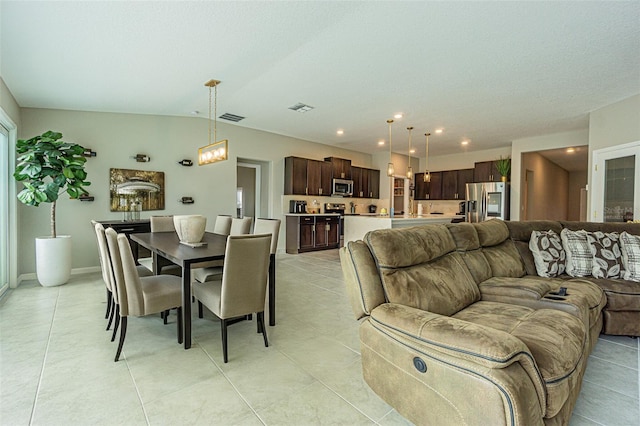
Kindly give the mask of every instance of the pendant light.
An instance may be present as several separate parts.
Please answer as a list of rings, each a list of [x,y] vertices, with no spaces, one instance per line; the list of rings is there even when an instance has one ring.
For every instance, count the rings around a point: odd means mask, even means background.
[[[430,174],[428,164],[428,159],[429,139],[430,133],[425,133],[426,140],[425,153],[425,171],[423,176],[424,182],[430,182]]]
[[[391,126],[394,121],[395,120],[389,119],[387,120],[389,131],[389,161],[387,171],[387,176],[392,177],[395,175],[395,171],[394,166],[392,162],[392,145],[391,130]]]
[[[217,86],[222,82],[212,79],[205,83],[204,85],[209,88],[209,114],[208,118],[209,122],[208,133],[208,145],[207,145],[198,149],[198,164],[203,165],[223,161],[228,159],[228,140],[216,141],[217,131],[217,123],[216,119],[217,115]],[[211,137],[211,121],[212,99],[212,89],[215,90],[214,117],[213,144]]]
[[[413,178],[413,171],[411,165],[411,156],[412,144],[411,146],[412,138],[412,133],[413,127],[406,127],[409,132],[409,139],[408,137],[409,145],[408,166],[406,175],[408,179],[412,180]]]

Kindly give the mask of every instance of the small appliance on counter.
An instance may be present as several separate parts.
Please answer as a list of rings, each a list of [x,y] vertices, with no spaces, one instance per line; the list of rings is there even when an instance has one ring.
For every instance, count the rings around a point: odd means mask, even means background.
[[[291,213],[295,213],[302,214],[306,213],[307,203],[306,201],[300,200],[290,200],[289,206],[290,204],[289,211]]]
[[[368,207],[369,213],[376,213],[377,207],[376,205],[369,205]]]
[[[466,210],[467,202],[465,201],[459,203],[459,208],[458,215],[466,215]]]

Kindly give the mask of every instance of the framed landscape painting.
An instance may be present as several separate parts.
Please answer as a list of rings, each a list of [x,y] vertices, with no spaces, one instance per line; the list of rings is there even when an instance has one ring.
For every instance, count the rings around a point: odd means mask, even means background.
[[[165,210],[165,195],[164,172],[110,168],[110,210],[116,212],[124,212],[132,210],[132,205],[138,209],[143,211],[154,210]]]

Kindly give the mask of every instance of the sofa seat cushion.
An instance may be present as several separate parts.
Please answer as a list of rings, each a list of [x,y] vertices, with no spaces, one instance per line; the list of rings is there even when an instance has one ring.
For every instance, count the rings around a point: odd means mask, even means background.
[[[498,277],[490,278],[479,285],[482,296],[482,300],[514,304],[529,307],[535,309],[558,309],[582,319],[585,325],[589,329],[598,323],[606,302],[606,298],[602,289],[598,286],[585,279],[574,279],[570,281],[534,276],[525,276],[521,278]],[[560,287],[567,287],[567,296],[560,296],[551,293],[557,293]]]
[[[569,283],[575,281],[587,281],[595,284],[601,288],[606,295],[606,310],[611,311],[631,311],[640,312],[640,284],[636,282],[618,279],[609,279],[588,277],[581,279],[571,279],[566,282]]]
[[[546,418],[554,417],[561,409],[580,381],[586,357],[588,334],[582,320],[571,314],[553,309],[543,309],[535,310],[527,307],[494,302],[480,301],[455,314],[453,318],[498,329],[520,339],[527,347],[535,359],[547,391]]]

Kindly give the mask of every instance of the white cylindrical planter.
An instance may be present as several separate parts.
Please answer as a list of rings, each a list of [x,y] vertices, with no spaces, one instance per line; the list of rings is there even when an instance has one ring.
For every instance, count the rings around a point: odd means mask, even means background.
[[[71,258],[72,254],[71,245],[71,236],[59,236],[55,238],[47,237],[40,237],[36,238],[36,268],[37,278],[42,286],[55,286],[63,284],[67,282],[71,273]]]

